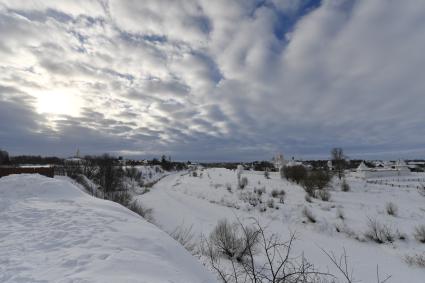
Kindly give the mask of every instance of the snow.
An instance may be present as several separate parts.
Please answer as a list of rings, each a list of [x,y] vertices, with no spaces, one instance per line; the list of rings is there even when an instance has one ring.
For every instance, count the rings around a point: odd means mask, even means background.
[[[147,193],[137,196],[138,201],[148,208],[153,208],[153,217],[157,227],[147,222],[139,216],[118,204],[89,196],[83,189],[65,178],[52,179],[38,175],[14,175],[0,178],[0,282],[216,282],[216,276],[201,265],[208,262],[198,253],[199,261],[163,231],[170,233],[178,227],[192,227],[195,241],[199,242],[202,235],[207,236],[221,219],[226,218],[231,222],[239,219],[246,224],[252,223],[252,217],[268,227],[268,233],[276,233],[286,240],[293,231],[297,238],[294,248],[294,256],[304,254],[320,271],[328,271],[339,276],[338,272],[321,249],[340,255],[346,250],[351,268],[356,282],[375,282],[377,264],[383,279],[387,274],[392,276],[388,282],[399,282],[424,283],[425,269],[408,265],[404,259],[406,255],[425,254],[425,246],[413,238],[414,228],[425,223],[425,197],[418,193],[417,187],[425,178],[423,173],[413,174],[408,177],[386,178],[366,180],[348,176],[347,181],[351,188],[350,192],[340,192],[340,181],[334,180],[331,187],[331,200],[326,202],[315,199],[310,204],[304,200],[305,193],[301,187],[281,179],[278,173],[269,172],[270,179],[265,179],[264,172],[242,171],[242,177],[248,178],[248,185],[243,191],[237,188],[237,171],[222,169],[205,169],[197,171],[197,178],[187,171],[168,175],[153,168],[137,168],[153,181],[160,180]],[[391,228],[396,236],[394,243],[377,244],[364,236],[369,218],[375,219]],[[286,191],[284,203],[280,203],[278,198],[274,198],[274,208],[267,207],[265,203],[272,198],[271,193],[273,189]],[[262,203],[254,207],[245,201],[249,196],[255,196],[259,190],[264,192],[261,196]],[[317,219],[317,223],[309,223],[301,212],[305,207],[309,208]],[[390,201],[398,207],[396,216],[386,214],[386,206]],[[342,210],[344,221],[337,216]],[[399,235],[404,235],[406,240],[399,239]]]
[[[153,217],[158,226],[169,233],[179,226],[191,227],[196,239],[200,240],[201,235],[209,235],[219,220],[226,218],[232,222],[238,218],[248,225],[253,217],[268,228],[269,233],[276,233],[286,240],[291,232],[295,232],[297,237],[294,252],[297,256],[302,253],[317,267],[324,272],[328,270],[336,275],[340,275],[321,249],[341,255],[345,249],[348,255],[350,267],[353,271],[354,278],[360,282],[376,282],[376,266],[378,265],[382,280],[388,274],[392,276],[388,282],[424,282],[425,269],[408,265],[403,258],[407,255],[425,254],[425,245],[414,240],[413,233],[416,226],[425,223],[425,198],[419,194],[415,186],[408,186],[401,188],[378,184],[370,184],[364,180],[348,176],[347,180],[352,190],[348,192],[340,192],[340,182],[334,180],[331,191],[331,201],[326,202],[315,199],[310,204],[304,200],[305,193],[301,187],[281,179],[278,173],[270,173],[270,179],[266,179],[263,172],[244,171],[241,175],[249,179],[248,187],[243,190],[237,189],[237,171],[216,168],[197,171],[197,178],[190,174],[184,173],[167,176],[155,185],[150,192],[138,197],[139,201],[153,209]],[[381,223],[389,226],[395,234],[406,235],[406,240],[396,239],[393,243],[377,244],[364,236],[369,218],[376,219]],[[260,212],[267,200],[271,199],[270,192],[274,189],[286,191],[284,204],[279,203],[279,199],[275,197],[275,204],[279,209],[266,207],[266,212]],[[254,208],[243,200],[242,194],[254,194],[254,190],[262,189],[266,191],[261,197],[263,204]],[[317,218],[317,224],[308,223],[302,213],[303,207],[308,207]],[[398,208],[398,215],[392,216],[387,214],[385,208],[388,202],[394,203]],[[346,219],[338,219],[338,211],[342,211]],[[420,174],[409,178],[425,178]],[[342,233],[335,230],[337,226],[343,229]]]
[[[148,283],[163,282],[216,282],[215,278],[193,257],[169,236],[134,213],[116,203],[91,197],[66,180],[49,178],[38,175],[23,175],[7,176],[0,179],[0,282],[144,282]]]
[[[36,164],[32,165],[34,164],[26,164],[22,165],[19,165],[19,167],[24,168],[48,168],[52,167],[52,165]]]

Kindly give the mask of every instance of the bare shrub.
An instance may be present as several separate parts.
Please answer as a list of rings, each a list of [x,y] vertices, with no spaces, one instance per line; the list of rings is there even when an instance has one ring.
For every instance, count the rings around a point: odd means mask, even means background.
[[[195,251],[196,245],[196,241],[194,241],[193,225],[187,227],[183,225],[178,225],[169,235],[182,245],[185,249],[192,253]]]
[[[414,236],[416,240],[422,243],[425,243],[425,225],[418,225],[420,226],[416,226],[415,229]]]
[[[331,196],[330,192],[327,190],[316,190],[314,194],[315,197],[322,200],[323,201],[328,201],[330,200]]]
[[[396,234],[395,232],[397,239],[402,240],[402,241],[407,240],[407,235],[404,233],[403,233],[397,229]]]
[[[316,192],[320,190],[322,190],[326,187],[327,187],[330,181],[330,177],[329,173],[323,170],[315,170],[311,172],[302,180],[302,185],[305,190],[311,197],[315,197],[317,196]]]
[[[395,236],[392,230],[388,225],[382,224],[375,218],[376,219],[369,218],[368,221],[368,229],[365,233],[365,237],[376,242],[381,244],[383,243],[390,242],[390,243],[394,241],[395,237]]]
[[[132,195],[127,191],[121,191],[117,192],[113,192],[110,196],[110,200],[118,203],[126,207],[129,207],[132,201]]]
[[[303,216],[304,216],[312,223],[316,223],[317,221],[315,217],[311,211],[311,210],[306,207],[304,207],[304,209],[302,211]]]
[[[230,183],[226,183],[226,188],[228,192],[232,193],[232,187]]]
[[[281,177],[282,175],[288,180],[294,182],[298,184],[307,176],[307,170],[304,166],[300,165],[296,165],[298,166],[285,166],[281,168]]]
[[[279,191],[280,190],[274,189],[271,191],[271,195],[273,198],[277,198],[285,195],[286,193],[283,189]]]
[[[248,181],[247,177],[243,177],[241,178],[240,179],[239,184],[239,188],[242,189],[243,189],[248,185]]]
[[[83,186],[87,193],[91,194],[93,196],[98,198],[102,198],[104,197],[100,186],[98,186],[90,182],[88,178],[85,175],[81,174],[76,174],[78,175],[74,175],[73,179],[78,183]]]
[[[139,203],[135,200],[136,201],[132,201],[127,207],[132,211],[136,213],[150,222],[153,222],[152,209],[150,208],[145,208]]]
[[[312,203],[312,199],[307,193],[305,196],[305,200],[310,203]]]
[[[217,225],[214,229],[210,235],[210,241],[215,247],[216,251],[220,254],[225,256],[230,259],[235,259],[239,262],[247,255],[250,250],[252,253],[258,241],[258,232],[251,227],[242,227],[244,228],[243,232],[241,229],[241,225],[230,223],[225,219],[219,221]]]
[[[425,268],[425,253],[422,254],[408,255],[405,256],[405,261],[408,265],[413,266],[422,267],[420,268]]]
[[[347,235],[348,237],[353,238],[357,240],[362,241],[360,238],[353,229],[350,228],[346,223],[347,222],[342,222],[344,223],[339,223],[335,224],[335,228],[338,233],[342,233]]]
[[[274,198],[273,200],[272,198],[267,201],[267,206],[270,208],[274,208],[275,204],[274,203]]]
[[[256,194],[255,194],[251,192],[244,192],[240,194],[239,198],[243,201],[250,204],[251,206],[255,207],[262,203],[262,201],[261,197]]]
[[[264,194],[266,190],[265,187],[262,187],[258,189],[254,189],[254,193],[255,191],[260,197]]]
[[[350,187],[345,178],[344,178],[342,183],[341,186],[341,191],[346,192],[350,191]]]
[[[390,202],[389,201],[386,205],[386,210],[387,214],[393,216],[397,216],[398,208],[394,203]]]

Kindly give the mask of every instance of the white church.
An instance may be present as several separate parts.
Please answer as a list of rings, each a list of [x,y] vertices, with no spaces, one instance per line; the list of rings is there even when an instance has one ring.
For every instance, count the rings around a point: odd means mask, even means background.
[[[275,168],[279,170],[286,165],[287,161],[285,161],[283,154],[279,153],[272,158],[272,163],[273,163]]]
[[[371,168],[367,167],[365,163],[361,162],[356,171],[358,177],[366,179],[373,178],[394,177],[403,176],[407,176],[411,174],[411,172],[407,164],[404,161],[400,160],[393,165],[386,163],[384,167],[380,168]]]

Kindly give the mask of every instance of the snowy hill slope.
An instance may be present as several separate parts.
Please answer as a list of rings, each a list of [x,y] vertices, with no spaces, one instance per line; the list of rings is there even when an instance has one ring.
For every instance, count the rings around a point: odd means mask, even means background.
[[[187,252],[165,233],[132,212],[115,203],[94,198],[82,192],[78,188],[66,181],[48,178],[37,175],[15,175],[0,179],[0,282],[183,282],[188,283],[215,282],[214,277],[210,274]]]
[[[270,173],[270,179],[266,179],[263,173],[246,171],[241,175],[249,179],[248,187],[243,190],[237,189],[236,172],[224,169],[208,169],[198,172],[197,177],[186,174],[177,174],[166,177],[156,184],[149,193],[139,196],[138,199],[147,206],[153,208],[153,216],[156,222],[164,230],[171,232],[178,226],[190,227],[195,239],[199,241],[200,235],[208,235],[221,219],[225,218],[232,222],[238,218],[246,224],[252,223],[251,216],[268,227],[268,231],[288,239],[290,232],[296,232],[297,238],[294,247],[294,255],[304,254],[320,270],[329,270],[343,281],[341,275],[335,268],[321,249],[341,255],[346,249],[356,282],[376,282],[376,268],[378,264],[382,276],[391,275],[391,279],[387,281],[392,283],[407,282],[424,283],[425,269],[417,266],[409,266],[403,258],[407,255],[425,254],[425,245],[416,241],[413,235],[415,227],[425,223],[425,200],[415,188],[395,189],[391,187],[367,184],[363,181],[348,176],[351,192],[341,192],[338,185],[331,189],[331,200],[327,202],[315,199],[310,204],[304,199],[305,191],[299,186],[282,179],[277,173]],[[393,243],[378,244],[365,238],[364,234],[368,229],[368,221],[369,217],[388,225],[396,235]],[[261,198],[263,205],[252,207],[243,196],[260,188],[264,188]],[[271,193],[273,189],[286,191],[284,203],[280,203],[278,198],[274,199],[273,209],[265,205],[272,198]],[[396,216],[388,215],[385,211],[385,205],[391,201],[399,208]],[[316,218],[316,223],[309,223],[302,212],[306,206]],[[399,239],[398,233],[406,238]],[[338,232],[337,227],[344,231]]]

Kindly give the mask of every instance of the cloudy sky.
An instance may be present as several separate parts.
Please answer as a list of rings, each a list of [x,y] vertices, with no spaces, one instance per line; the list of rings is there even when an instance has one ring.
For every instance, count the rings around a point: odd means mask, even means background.
[[[180,160],[245,160],[268,159],[277,152],[301,158],[328,157],[331,147],[342,146],[350,157],[371,158],[425,157],[425,1],[421,0],[192,0],[61,0],[0,0],[0,147],[14,154],[71,155],[78,147],[83,154],[112,153],[125,156],[150,157],[164,153]]]

